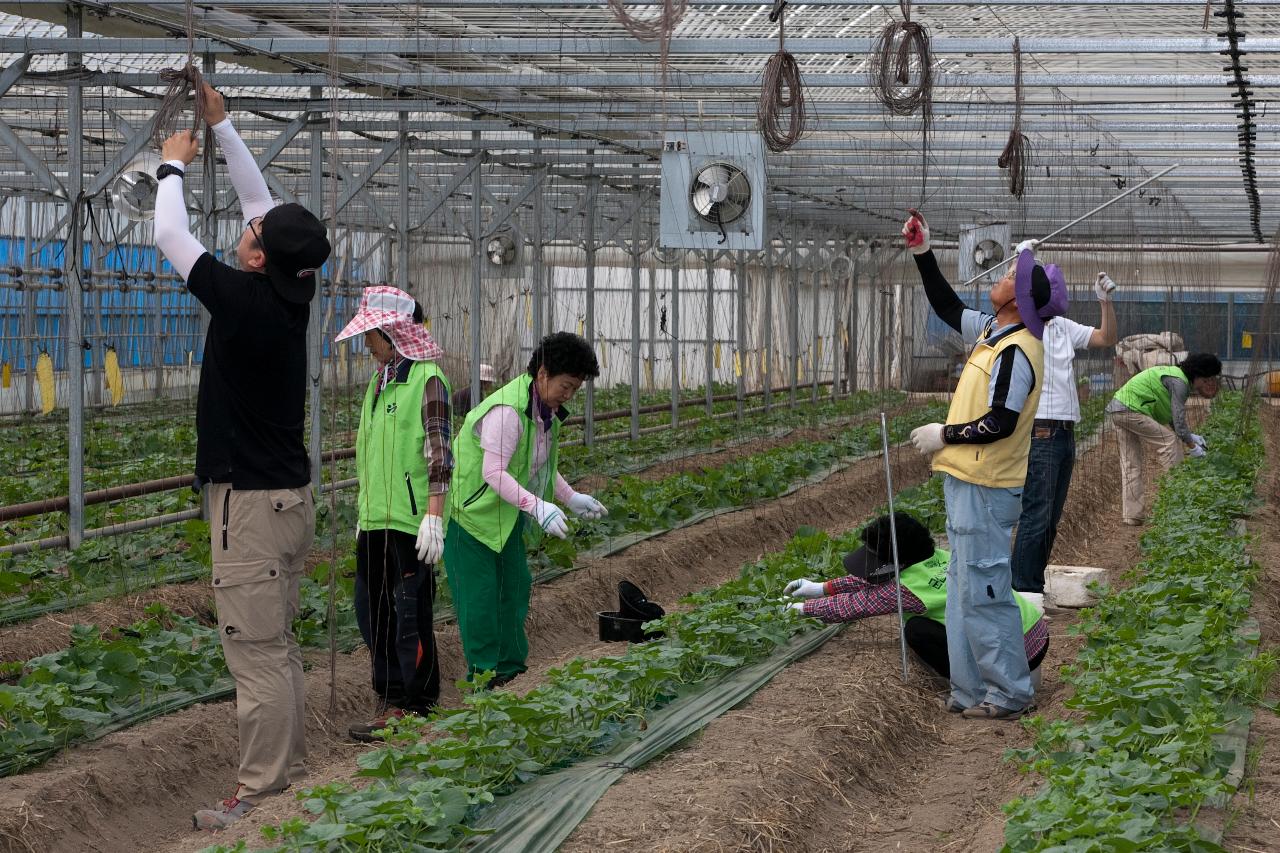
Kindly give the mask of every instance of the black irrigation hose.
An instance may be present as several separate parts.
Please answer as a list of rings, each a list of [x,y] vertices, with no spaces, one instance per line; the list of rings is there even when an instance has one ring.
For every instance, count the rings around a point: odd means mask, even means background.
[[[779,10],[779,49],[768,61],[763,72],[762,88],[757,111],[758,127],[770,151],[778,153],[788,150],[804,136],[807,117],[803,87],[799,65],[794,57],[784,49],[784,12]]]
[[[1026,181],[1032,167],[1031,160],[1031,146],[1028,138],[1021,130],[1022,113],[1024,100],[1022,82],[1022,60],[1020,50],[1020,40],[1015,36],[1013,50],[1015,65],[1015,103],[1013,125],[1005,147],[999,157],[997,163],[1000,169],[1008,171],[1009,191],[1016,199],[1023,199],[1026,187]]]

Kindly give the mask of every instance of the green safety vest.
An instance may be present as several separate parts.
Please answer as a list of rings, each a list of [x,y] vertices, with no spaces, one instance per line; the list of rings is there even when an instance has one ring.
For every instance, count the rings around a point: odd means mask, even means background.
[[[1131,410],[1147,415],[1157,422],[1167,427],[1172,425],[1171,394],[1161,380],[1166,376],[1173,376],[1191,385],[1185,374],[1178,366],[1158,366],[1141,371],[1124,384],[1115,394],[1115,398]]]
[[[552,416],[547,460],[538,473],[540,482],[531,484],[531,472],[536,446],[537,417],[533,411],[532,387],[533,377],[523,374],[488,396],[469,412],[453,444],[455,464],[450,491],[451,518],[472,536],[496,553],[500,553],[516,524],[521,511],[501,499],[483,479],[483,453],[475,429],[488,412],[497,406],[509,406],[519,413],[523,427],[519,443],[506,471],[523,487],[547,502],[553,497],[558,460],[558,445],[562,422],[568,415],[563,406]]]
[[[378,395],[379,371],[375,371],[364,396],[356,443],[356,466],[359,485],[358,518],[361,530],[395,530],[416,535],[427,506],[429,491],[428,468],[424,453],[425,429],[422,418],[422,402],[427,382],[434,377],[444,383],[447,400],[449,393],[449,381],[433,362],[411,362],[404,382],[394,377]]]
[[[912,565],[901,571],[900,582],[926,606],[926,614],[905,614],[907,619],[921,616],[945,625],[947,571],[950,560],[950,552],[937,548],[933,556],[926,560]],[[1015,590],[1014,595],[1020,611],[1022,630],[1025,635],[1041,618],[1039,610]]]

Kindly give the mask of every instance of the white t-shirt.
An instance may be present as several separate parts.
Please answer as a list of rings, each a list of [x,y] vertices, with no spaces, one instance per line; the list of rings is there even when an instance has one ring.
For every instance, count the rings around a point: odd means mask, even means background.
[[[1042,340],[1044,352],[1043,380],[1041,393],[1035,417],[1039,419],[1078,422],[1081,416],[1074,367],[1075,350],[1087,348],[1095,328],[1080,324],[1065,317],[1057,317],[1046,321]]]

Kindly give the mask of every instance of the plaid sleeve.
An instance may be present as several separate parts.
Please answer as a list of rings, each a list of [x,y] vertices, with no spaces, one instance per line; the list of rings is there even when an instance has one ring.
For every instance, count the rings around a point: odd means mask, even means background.
[[[1048,643],[1049,637],[1047,624],[1042,617],[1024,634],[1024,647],[1028,660],[1032,659],[1042,651]]]
[[[828,623],[848,622],[867,617],[897,613],[897,597],[894,584],[888,583],[870,585],[859,580],[863,587],[855,591],[830,595],[825,597],[806,601],[804,607],[804,615],[817,618]],[[905,587],[901,587],[904,612],[922,614],[926,612],[924,604]]]
[[[834,595],[857,592],[863,589],[868,585],[866,581],[853,575],[850,575],[830,580],[825,583],[825,594],[829,596]]]
[[[422,416],[425,430],[424,455],[428,463],[428,495],[443,495],[447,493],[454,464],[451,449],[451,431],[450,402],[443,382],[437,377],[433,377],[426,384],[423,395]]]

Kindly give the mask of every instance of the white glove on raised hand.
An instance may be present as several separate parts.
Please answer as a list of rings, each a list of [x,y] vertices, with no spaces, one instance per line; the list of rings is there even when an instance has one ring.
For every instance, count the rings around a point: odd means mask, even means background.
[[[910,214],[901,231],[905,241],[906,247],[911,254],[918,255],[930,251],[930,232],[926,221],[916,210],[910,209]]]
[[[793,602],[781,605],[780,608],[781,612],[793,611],[799,615],[804,616],[804,602]]]
[[[825,593],[825,585],[820,582],[813,582],[806,579],[797,579],[788,583],[784,589],[784,595],[797,598],[808,599],[823,597]]]
[[[1200,435],[1192,433],[1190,436],[1193,444],[1201,448],[1207,448],[1206,440]]]
[[[532,515],[545,533],[561,539],[567,538],[569,532],[566,515],[557,505],[544,501],[538,501],[533,510]]]
[[[597,519],[608,515],[608,510],[603,504],[590,495],[575,492],[568,502],[568,507],[576,516],[590,520]]]
[[[1015,256],[1020,256],[1023,251],[1029,250],[1034,252],[1041,241],[1034,239],[1029,239],[1023,241],[1017,245],[1014,252]]]
[[[415,544],[418,559],[422,562],[432,564],[438,562],[443,553],[444,541],[444,533],[442,520],[439,516],[425,514],[420,524]]]
[[[1195,458],[1202,458],[1206,456],[1206,451],[1203,445],[1193,445],[1187,452],[1188,456]]]
[[[1114,281],[1110,279],[1106,272],[1100,272],[1097,277],[1094,286],[1096,295],[1099,301],[1106,302],[1112,300],[1112,293],[1116,290],[1116,285]]]
[[[945,426],[941,423],[930,423],[914,429],[911,434],[911,441],[914,447],[923,455],[930,456],[945,447],[945,443],[943,435]]]

